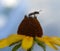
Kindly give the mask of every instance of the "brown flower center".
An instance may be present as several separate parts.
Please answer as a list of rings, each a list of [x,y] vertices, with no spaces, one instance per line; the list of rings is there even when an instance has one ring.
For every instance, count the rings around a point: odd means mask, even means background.
[[[36,37],[34,36],[42,37],[43,33],[42,28],[39,22],[36,17],[29,17],[25,16],[25,17],[19,26],[18,29],[17,33],[20,34],[28,36]]]

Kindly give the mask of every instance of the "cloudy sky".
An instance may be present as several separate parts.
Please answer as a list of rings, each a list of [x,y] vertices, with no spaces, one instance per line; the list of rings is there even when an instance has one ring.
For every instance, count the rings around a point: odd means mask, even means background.
[[[5,3],[4,4],[5,1],[4,0],[0,0],[0,39],[4,38],[13,33],[16,33],[17,31],[18,26],[21,22],[24,17],[24,15],[34,11],[37,11],[42,10],[38,16],[37,14],[37,17],[42,26],[44,33],[44,35],[55,36],[59,36],[60,38],[60,23],[59,25],[60,19],[60,0],[20,0],[22,1],[19,0],[15,1],[13,5],[13,1],[11,6],[10,4],[9,6],[9,4],[7,1],[8,5]],[[4,12],[6,9],[4,8],[8,6],[12,8],[9,12],[9,14],[5,14]],[[40,51],[40,50],[43,51],[41,48],[38,47],[40,46],[35,45],[34,51],[37,51],[35,50]],[[8,51],[11,51],[11,47],[6,47],[8,48],[0,49],[0,51],[6,51],[4,50]],[[47,51],[56,51],[52,49],[48,47],[47,47]],[[60,49],[58,50],[59,51],[60,51]],[[10,3],[10,0],[9,1]]]

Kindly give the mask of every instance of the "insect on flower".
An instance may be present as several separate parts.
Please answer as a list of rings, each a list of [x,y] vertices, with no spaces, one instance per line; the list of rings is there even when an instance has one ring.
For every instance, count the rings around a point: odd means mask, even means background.
[[[39,14],[39,12],[32,12],[34,13],[30,13],[27,17],[27,15],[25,15],[23,20],[22,21],[19,25],[17,32],[17,34],[12,34],[6,38],[5,38],[1,40],[0,41],[0,48],[4,48],[8,46],[13,46],[11,45],[17,44],[13,47],[12,51],[16,51],[17,49],[21,47],[26,50],[29,51],[31,51],[32,50],[35,43],[36,43],[43,48],[44,51],[46,51],[46,45],[47,45],[56,50],[58,50],[58,48],[54,45],[56,45],[60,46],[60,38],[55,36],[50,37],[48,36],[43,36],[43,30],[40,23],[39,22],[36,16],[36,14]],[[33,15],[35,16],[32,16]]]

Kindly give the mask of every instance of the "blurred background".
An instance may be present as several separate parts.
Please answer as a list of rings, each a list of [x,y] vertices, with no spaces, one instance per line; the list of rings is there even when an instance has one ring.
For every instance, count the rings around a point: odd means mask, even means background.
[[[39,21],[40,22],[43,29],[44,35],[53,36],[59,36],[60,38],[60,23],[59,25],[60,19],[60,0],[0,0],[0,39],[2,39],[8,37],[9,35],[17,32],[18,25],[20,24],[24,17],[24,15],[31,13],[30,12],[42,10],[38,16],[37,14],[37,17]],[[39,51],[43,51],[43,49],[37,45],[36,44],[33,50],[33,51],[37,51],[35,50]],[[0,51],[11,51],[12,49],[12,47],[5,47],[7,48],[0,49]],[[54,50],[51,48],[47,46],[46,45],[46,50],[49,51],[55,51],[55,50]],[[60,46],[59,48],[58,46],[59,50],[56,51],[58,51],[60,51]],[[20,51],[23,51],[21,48]]]

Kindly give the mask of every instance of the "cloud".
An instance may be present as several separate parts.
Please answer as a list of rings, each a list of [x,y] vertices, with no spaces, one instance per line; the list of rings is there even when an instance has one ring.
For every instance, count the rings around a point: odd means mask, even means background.
[[[17,6],[18,2],[18,0],[1,0],[0,2],[3,7],[7,7],[11,8]]]

